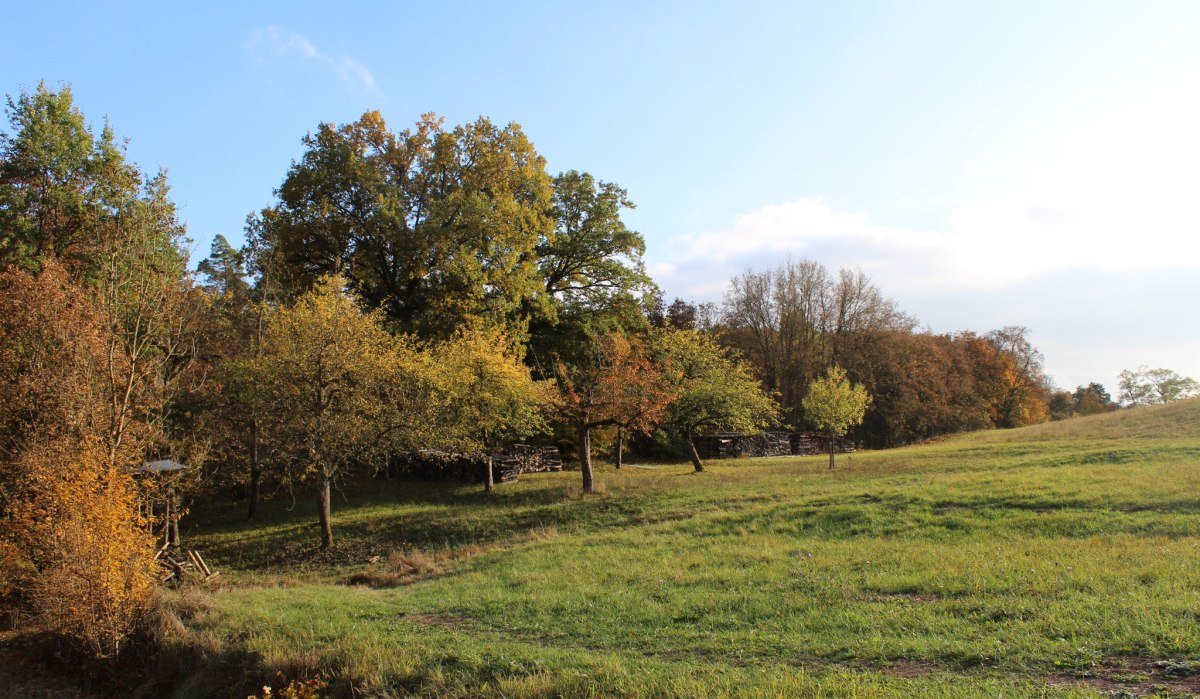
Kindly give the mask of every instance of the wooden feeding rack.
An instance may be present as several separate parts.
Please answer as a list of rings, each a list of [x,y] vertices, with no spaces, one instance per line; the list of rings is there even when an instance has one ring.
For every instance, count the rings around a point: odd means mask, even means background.
[[[182,581],[186,571],[193,571],[201,576],[206,583],[218,576],[219,572],[211,570],[199,552],[195,550],[186,550],[186,560],[179,560],[164,548],[159,551],[157,558],[163,570],[159,577],[160,583],[165,584],[173,581],[177,585]]]

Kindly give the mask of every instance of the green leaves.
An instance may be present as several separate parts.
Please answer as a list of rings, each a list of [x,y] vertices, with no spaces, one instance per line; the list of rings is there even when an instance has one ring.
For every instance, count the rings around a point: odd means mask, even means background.
[[[508,440],[518,439],[546,430],[546,413],[553,409],[556,401],[553,381],[534,381],[521,359],[521,348],[498,329],[469,326],[458,330],[451,339],[431,350],[438,369],[439,387],[446,399],[446,409],[442,429],[451,442],[445,447],[457,452],[476,457],[487,457],[496,446]]]
[[[845,371],[839,367],[833,366],[828,369],[825,376],[814,381],[810,384],[808,393],[802,402],[806,418],[815,429],[836,436],[844,435],[850,428],[861,423],[865,413],[873,400],[862,385],[852,385]]]
[[[556,224],[555,235],[538,245],[539,263],[547,292],[556,306],[584,306],[593,310],[605,306],[612,296],[639,296],[654,287],[646,273],[642,259],[646,246],[640,234],[627,228],[620,217],[621,208],[634,208],[623,189],[612,183],[596,181],[590,174],[571,170],[554,178],[554,198],[552,211]]]
[[[367,112],[356,122],[339,127],[324,124],[304,141],[308,151],[290,170],[280,189],[278,202],[250,223],[259,268],[292,295],[305,292],[322,274],[343,273],[368,308],[383,310],[391,328],[429,338],[447,338],[466,321],[479,318],[489,325],[520,329],[522,309],[543,292],[534,247],[554,233],[550,215],[551,183],[543,160],[516,124],[499,127],[484,118],[446,132],[437,118],[426,114],[414,129],[392,134],[378,112]]]
[[[92,134],[67,87],[55,92],[40,84],[36,91],[8,99],[7,110],[11,132],[0,136],[0,266],[14,264],[24,269],[37,270],[48,255],[61,258],[75,276],[94,282],[106,250],[122,243],[129,230],[140,225],[155,229],[159,248],[170,251],[178,261],[185,258],[177,246],[183,233],[175,218],[164,174],[146,175],[125,161],[125,154],[107,123],[97,138]]]
[[[301,296],[293,306],[274,310],[268,317],[260,355],[248,362],[249,383],[261,391],[256,406],[265,430],[286,454],[285,458],[299,474],[314,471],[332,477],[386,447],[415,446],[434,430],[431,367],[412,340],[392,337],[383,327],[380,314],[362,312],[347,292],[345,278],[333,277],[321,279],[313,290]]]
[[[1121,401],[1131,406],[1161,404],[1200,395],[1200,383],[1189,377],[1182,376],[1170,369],[1141,366],[1136,371],[1124,370],[1119,374],[1121,397]]]
[[[738,431],[756,431],[779,420],[779,409],[773,398],[764,392],[746,364],[736,359],[710,336],[694,330],[676,330],[667,328],[655,331],[650,338],[657,356],[676,375],[680,397],[668,407],[667,422],[686,434],[705,430]]]

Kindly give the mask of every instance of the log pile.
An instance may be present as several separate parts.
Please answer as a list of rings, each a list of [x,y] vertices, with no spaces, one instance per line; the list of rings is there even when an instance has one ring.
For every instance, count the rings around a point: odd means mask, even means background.
[[[740,458],[791,455],[791,436],[785,432],[767,432],[758,434],[728,433],[696,436],[693,441],[701,458]]]
[[[183,580],[185,573],[191,572],[201,577],[207,583],[219,575],[219,571],[212,571],[199,552],[195,550],[186,550],[186,560],[181,560],[176,556],[179,554],[168,551],[169,547],[165,546],[158,551],[155,558],[160,566],[159,583],[164,584],[171,584],[177,587]]]
[[[516,482],[520,474],[562,471],[562,461],[558,448],[553,446],[536,446],[516,444],[493,456],[493,475],[496,483]]]
[[[470,458],[461,455],[431,450],[422,450],[397,464],[396,475],[421,480],[470,483],[481,483],[485,480],[487,464],[484,459]],[[493,478],[495,483],[507,483],[516,482],[521,474],[562,471],[562,459],[557,447],[523,445],[517,444],[506,448],[493,455]]]
[[[736,433],[727,433],[695,436],[694,443],[701,459],[743,458],[777,456],[827,454],[829,446],[828,437],[819,433],[783,432],[768,432],[756,434]],[[851,453],[856,450],[853,442],[846,440],[838,440],[837,453]]]
[[[792,437],[792,455],[821,455],[829,453],[829,437],[825,434],[810,432],[804,433],[794,433]],[[839,438],[836,444],[836,453],[846,454],[856,452],[856,447],[853,441],[845,438]]]

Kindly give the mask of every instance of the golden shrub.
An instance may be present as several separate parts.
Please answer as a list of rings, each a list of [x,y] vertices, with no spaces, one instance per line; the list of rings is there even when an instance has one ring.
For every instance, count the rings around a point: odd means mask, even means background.
[[[76,640],[97,657],[113,657],[136,625],[147,607],[154,579],[153,542],[138,511],[136,490],[130,473],[105,459],[103,450],[90,442],[72,454],[65,448],[34,450],[25,456],[26,495],[14,505],[10,522],[12,539],[23,546],[35,571],[25,585],[30,602],[48,628]]]

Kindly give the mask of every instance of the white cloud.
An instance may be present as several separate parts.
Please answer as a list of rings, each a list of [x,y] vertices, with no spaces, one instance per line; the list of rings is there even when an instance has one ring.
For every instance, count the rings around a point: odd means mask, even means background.
[[[949,208],[941,225],[925,231],[880,222],[865,212],[836,210],[820,198],[805,197],[740,216],[731,227],[678,236],[649,256],[656,278],[669,294],[700,300],[718,299],[732,276],[747,267],[771,268],[787,256],[810,258],[832,268],[861,268],[908,311],[942,331],[964,329],[985,330],[1013,323],[1029,325],[1056,357],[1046,357],[1064,385],[1115,376],[1121,368],[1159,361],[1146,354],[1151,346],[1183,373],[1200,374],[1200,332],[1186,321],[1200,305],[1200,131],[1200,92],[1182,87],[1157,91],[1077,125],[1027,165],[1023,182],[1009,191]],[[1078,317],[1101,329],[1085,339],[1069,331]],[[1096,293],[1106,283],[1112,293]]]
[[[275,24],[255,31],[245,45],[246,52],[260,65],[275,64],[290,62],[311,62],[336,75],[343,83],[374,95],[382,94],[370,70],[363,64],[349,55],[342,54],[332,55],[321,52],[303,35],[285,30]]]
[[[1200,207],[1196,206],[1200,185],[1200,94],[1188,84],[1165,86],[1079,124],[1026,166],[1022,185],[981,200],[950,206],[938,230],[916,230],[876,222],[866,212],[836,211],[819,198],[808,197],[768,207],[738,218],[731,228],[680,236],[667,243],[667,257],[684,275],[689,262],[726,262],[732,272],[765,254],[788,252],[798,256],[827,255],[826,264],[860,266],[869,271],[920,270],[920,280],[904,274],[910,283],[997,289],[1033,276],[1071,268],[1125,271],[1200,267]]]

